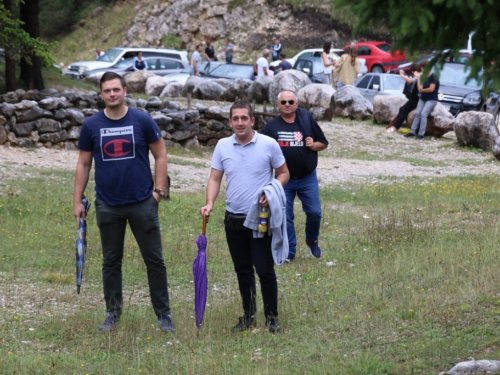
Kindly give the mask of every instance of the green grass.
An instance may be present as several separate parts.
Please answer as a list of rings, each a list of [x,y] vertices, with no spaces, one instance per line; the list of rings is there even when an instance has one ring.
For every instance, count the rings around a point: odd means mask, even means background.
[[[122,323],[112,334],[99,334],[96,329],[104,318],[100,274],[100,246],[94,207],[90,210],[87,259],[82,294],[76,295],[74,283],[74,257],[75,223],[71,213],[72,173],[60,171],[45,171],[37,177],[3,181],[0,203],[0,293],[3,297],[0,332],[0,367],[4,373],[66,374],[220,374],[430,374],[451,368],[451,364],[469,358],[495,358],[500,354],[497,330],[500,313],[498,254],[499,176],[479,177],[436,178],[431,182],[416,178],[384,185],[351,185],[348,189],[334,188],[321,191],[324,214],[321,232],[322,259],[309,258],[304,243],[304,217],[298,208],[296,225],[299,239],[298,260],[278,268],[280,320],[284,331],[273,336],[264,328],[260,296],[257,330],[234,335],[229,330],[241,312],[237,283],[227,249],[222,223],[224,195],[220,196],[207,228],[209,292],[205,321],[202,330],[197,335],[194,322],[192,273],[191,266],[197,251],[195,240],[202,230],[198,209],[204,202],[204,194],[170,192],[173,199],[160,205],[161,224],[176,334],[160,334],[153,325],[154,317],[149,299],[144,265],[133,237],[128,233],[123,267],[125,306]],[[86,192],[93,198],[92,182]],[[187,156],[181,152],[174,159]]]

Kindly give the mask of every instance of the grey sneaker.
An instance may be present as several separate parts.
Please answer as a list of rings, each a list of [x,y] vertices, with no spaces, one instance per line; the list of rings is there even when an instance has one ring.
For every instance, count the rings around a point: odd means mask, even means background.
[[[425,137],[421,135],[417,135],[415,139],[418,140],[423,140],[424,138]]]
[[[157,321],[157,325],[163,333],[164,332],[175,332],[175,329],[174,329],[172,320],[171,315],[168,315],[162,314],[158,316]]]
[[[274,316],[269,316],[266,320],[266,324],[268,328],[268,329],[271,333],[275,333],[280,331],[281,329],[280,324],[279,326],[278,318]]]
[[[108,312],[103,323],[98,329],[100,331],[110,332],[113,331],[116,326],[120,321],[120,318],[111,312]]]
[[[253,316],[247,317],[249,316],[242,316],[244,317],[239,317],[238,323],[230,330],[234,333],[241,332],[241,331],[248,330],[251,326],[255,325],[255,317]]]

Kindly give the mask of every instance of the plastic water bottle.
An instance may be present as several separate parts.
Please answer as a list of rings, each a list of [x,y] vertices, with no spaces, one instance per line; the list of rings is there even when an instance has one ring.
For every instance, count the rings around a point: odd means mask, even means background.
[[[266,233],[268,230],[269,209],[269,207],[268,206],[264,207],[262,205],[259,214],[259,222],[258,231],[264,233]]]

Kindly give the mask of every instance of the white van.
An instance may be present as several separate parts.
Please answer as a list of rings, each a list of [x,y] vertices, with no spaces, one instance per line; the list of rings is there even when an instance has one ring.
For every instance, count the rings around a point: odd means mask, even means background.
[[[144,57],[157,56],[171,58],[181,60],[185,62],[189,65],[188,56],[186,51],[180,51],[171,49],[159,48],[153,48],[147,47],[143,48],[137,47],[118,47],[109,49],[104,55],[100,56],[98,60],[92,61],[84,61],[71,63],[64,72],[63,75],[76,79],[82,79],[82,74],[90,70],[106,68],[111,66],[122,60],[136,56],[141,51]]]

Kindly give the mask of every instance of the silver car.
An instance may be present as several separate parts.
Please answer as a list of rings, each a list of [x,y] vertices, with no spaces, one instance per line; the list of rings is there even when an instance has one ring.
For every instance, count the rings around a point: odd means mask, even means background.
[[[382,73],[368,73],[358,79],[354,84],[359,90],[363,96],[373,103],[375,95],[395,95],[404,97],[403,92],[405,81],[398,75]]]
[[[148,57],[142,59],[148,64],[148,71],[150,71],[157,75],[163,76],[168,74],[177,73],[185,69],[188,65],[187,63],[181,60],[159,57]],[[123,76],[125,76],[134,71],[133,66],[134,58],[128,58],[130,59],[123,60],[112,66],[107,68],[97,69],[83,73],[82,78],[100,79],[105,72],[111,71]]]

